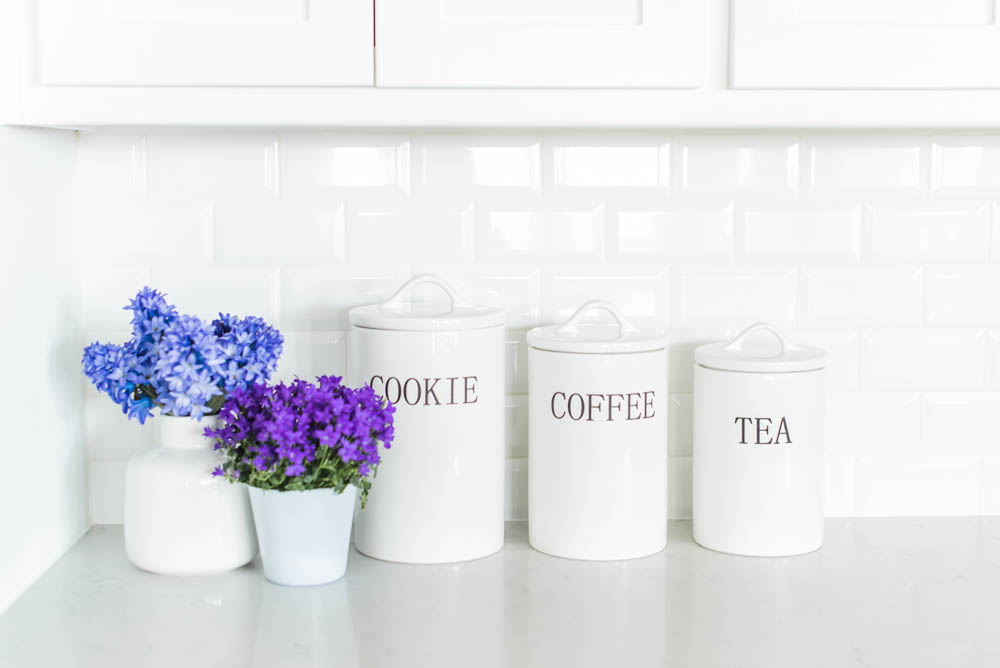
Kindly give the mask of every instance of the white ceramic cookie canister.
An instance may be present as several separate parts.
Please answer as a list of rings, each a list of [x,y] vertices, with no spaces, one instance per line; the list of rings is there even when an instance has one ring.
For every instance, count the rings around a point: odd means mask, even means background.
[[[634,558],[657,553],[665,547],[667,534],[667,356],[665,331],[661,322],[626,319],[614,305],[599,300],[586,303],[562,325],[536,328],[529,332],[529,540],[533,548],[552,555],[576,559],[605,560]],[[613,324],[586,323],[583,318],[601,310],[611,315]]]
[[[366,507],[357,512],[354,543],[361,553],[384,560],[411,563],[438,563],[462,561],[482,557],[498,551],[503,546],[505,438],[504,317],[503,309],[469,303],[440,277],[422,274],[407,281],[386,303],[352,308],[349,373],[352,385],[370,384],[377,393],[395,404],[395,437],[390,450],[383,455]],[[427,283],[436,285],[448,296],[448,306],[407,301],[414,287]]]
[[[757,322],[729,341],[702,345],[695,350],[694,400],[693,515],[694,540],[706,548],[734,554],[756,556],[788,556],[817,550],[823,543],[823,453],[825,440],[826,374],[826,350],[790,343],[776,327]]]

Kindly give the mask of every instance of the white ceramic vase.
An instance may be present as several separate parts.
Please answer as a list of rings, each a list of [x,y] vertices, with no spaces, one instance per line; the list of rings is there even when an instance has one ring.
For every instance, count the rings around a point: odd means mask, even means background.
[[[286,491],[266,490],[250,487],[249,491],[265,577],[274,583],[293,586],[316,585],[333,581],[342,577],[346,571],[357,488],[349,487],[339,494],[330,489],[318,489],[306,491]]]
[[[154,419],[155,447],[135,453],[127,465],[124,512],[124,535],[127,556],[132,563],[147,571],[168,575],[201,575],[227,571],[248,563],[256,553],[256,538],[247,494],[243,485],[233,484],[220,477],[213,477],[212,472],[222,461],[221,455],[213,449],[211,440],[203,435],[203,429],[211,423],[207,420],[198,421],[187,417],[159,416]]]

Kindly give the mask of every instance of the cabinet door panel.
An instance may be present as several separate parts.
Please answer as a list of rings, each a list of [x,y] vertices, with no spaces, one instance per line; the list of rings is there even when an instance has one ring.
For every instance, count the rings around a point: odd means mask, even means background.
[[[703,81],[707,41],[704,0],[376,0],[376,77],[378,86],[419,87],[641,87],[697,88]]]
[[[38,62],[40,83],[49,85],[190,86],[263,85],[373,85],[373,10],[371,0],[39,0]]]
[[[732,84],[737,88],[1000,88],[1000,27],[996,25],[997,0],[776,0],[734,0]]]

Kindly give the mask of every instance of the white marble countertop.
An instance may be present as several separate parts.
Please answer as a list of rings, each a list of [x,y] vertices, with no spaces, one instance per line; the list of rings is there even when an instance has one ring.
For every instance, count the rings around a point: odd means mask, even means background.
[[[928,666],[943,668],[1000,666],[1000,517],[981,518],[829,520],[825,549],[802,557],[768,559],[735,557],[702,549],[690,540],[690,522],[672,522],[669,547],[659,555],[636,561],[599,563],[562,560],[535,552],[527,545],[525,524],[509,524],[506,549],[491,557],[459,565],[411,566],[375,561],[354,552],[343,581],[315,588],[286,588],[266,582],[256,563],[225,575],[200,578],[161,577],[139,571],[125,560],[119,526],[96,526],[0,618],[0,666],[200,667],[205,666],[469,667],[514,666],[574,667],[601,666],[763,667]]]

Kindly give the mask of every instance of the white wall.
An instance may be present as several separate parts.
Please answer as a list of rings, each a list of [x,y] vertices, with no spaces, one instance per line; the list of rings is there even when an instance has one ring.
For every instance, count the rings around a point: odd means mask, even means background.
[[[83,436],[83,398],[80,389],[80,346],[78,234],[75,216],[74,191],[76,138],[74,132],[0,127],[0,359],[0,408],[2,467],[0,482],[0,613],[80,537],[87,527],[86,461]]]
[[[1000,135],[862,134],[544,133],[428,134],[115,130],[83,135],[80,142],[80,213],[84,234],[83,318],[90,337],[125,338],[129,327],[120,306],[145,282],[165,290],[180,308],[208,315],[220,309],[260,314],[281,326],[288,339],[281,375],[344,371],[348,306],[377,300],[415,271],[440,270],[475,298],[508,308],[508,517],[526,516],[526,329],[565,317],[584,300],[603,296],[631,313],[665,318],[674,343],[671,380],[671,515],[690,516],[692,349],[696,343],[728,336],[752,320],[769,320],[832,352],[827,511],[833,515],[1000,514],[1000,259]],[[150,442],[150,431],[125,422],[110,401],[91,392],[86,403],[93,522],[120,522],[123,465],[131,451]]]

